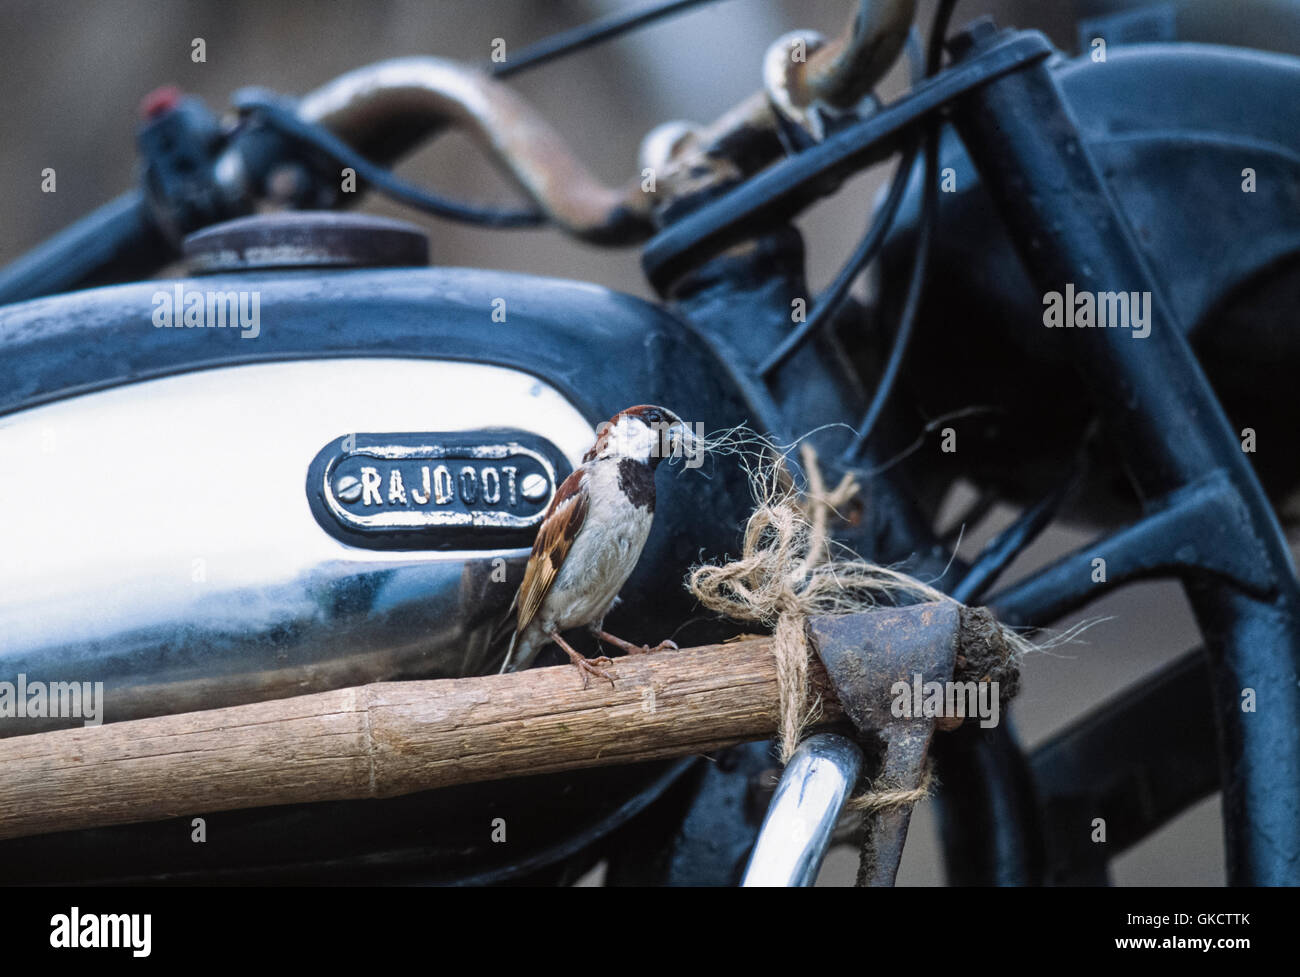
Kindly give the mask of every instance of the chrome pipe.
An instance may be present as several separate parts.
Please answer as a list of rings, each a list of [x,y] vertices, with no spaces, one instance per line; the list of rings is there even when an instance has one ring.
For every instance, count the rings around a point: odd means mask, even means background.
[[[833,832],[842,810],[856,783],[863,761],[862,750],[850,740],[837,734],[818,734],[800,744],[786,767],[769,807],[741,884],[745,886],[809,887],[813,885],[829,848]]]

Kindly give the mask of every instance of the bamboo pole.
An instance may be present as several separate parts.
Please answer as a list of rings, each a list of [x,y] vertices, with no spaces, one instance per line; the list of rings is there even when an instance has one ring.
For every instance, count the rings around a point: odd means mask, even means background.
[[[687,755],[772,736],[777,728],[777,678],[770,638],[621,658],[609,667],[616,686],[593,679],[586,690],[572,666],[535,669],[515,674],[450,680],[391,682],[226,708],[0,739],[0,839],[244,808],[317,801],[387,797],[463,783]],[[819,661],[809,667],[813,692],[821,697],[823,722],[841,719],[842,711]]]

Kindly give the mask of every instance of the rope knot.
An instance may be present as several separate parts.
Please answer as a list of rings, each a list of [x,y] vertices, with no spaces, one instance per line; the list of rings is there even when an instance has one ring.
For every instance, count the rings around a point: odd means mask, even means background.
[[[773,629],[779,696],[780,759],[787,763],[807,726],[818,717],[821,703],[809,700],[808,675],[809,644],[806,634],[806,618],[815,614],[855,612],[874,606],[881,595],[909,591],[931,599],[944,596],[903,574],[860,560],[832,560],[830,521],[855,500],[860,488],[852,474],[846,474],[834,491],[827,492],[815,450],[807,442],[801,446],[801,462],[807,477],[807,491],[800,493],[780,455],[750,470],[756,505],[745,526],[741,556],[725,564],[696,566],[688,577],[688,588],[703,606],[735,620],[752,621]]]

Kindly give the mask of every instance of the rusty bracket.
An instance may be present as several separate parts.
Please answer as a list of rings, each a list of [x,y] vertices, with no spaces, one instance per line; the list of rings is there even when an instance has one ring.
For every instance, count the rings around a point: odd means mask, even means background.
[[[983,608],[968,609],[953,601],[940,601],[834,617],[813,617],[809,623],[810,636],[844,710],[860,734],[881,744],[882,756],[876,782],[902,792],[920,788],[925,781],[927,752],[935,729],[950,730],[962,724],[963,717],[915,715],[913,708],[894,709],[901,698],[895,688],[901,683],[909,689],[935,682],[998,681],[1001,700],[1015,693],[1018,671],[992,614]],[[858,885],[893,886],[907,835],[912,805],[904,804],[868,813]]]

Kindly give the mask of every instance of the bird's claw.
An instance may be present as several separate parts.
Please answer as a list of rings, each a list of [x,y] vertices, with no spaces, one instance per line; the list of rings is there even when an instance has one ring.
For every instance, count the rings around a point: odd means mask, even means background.
[[[638,655],[671,650],[678,650],[678,645],[672,640],[661,641],[658,645],[652,648],[646,645],[637,645],[599,629],[594,629],[593,632],[597,638],[615,646],[621,649],[626,655]]]
[[[679,646],[672,640],[665,639],[652,648],[646,645],[636,646],[632,646],[628,648],[628,653],[632,655],[655,653],[665,651],[674,651],[679,650]]]
[[[584,690],[589,687],[589,675],[608,680],[613,688],[615,684],[613,677],[604,669],[598,666],[608,665],[613,663],[611,658],[604,656],[589,659],[577,653],[570,653],[571,662],[578,668],[582,677]]]

